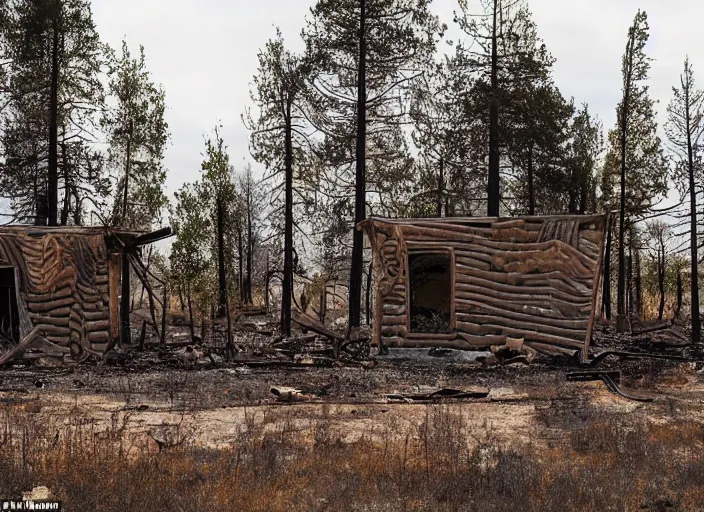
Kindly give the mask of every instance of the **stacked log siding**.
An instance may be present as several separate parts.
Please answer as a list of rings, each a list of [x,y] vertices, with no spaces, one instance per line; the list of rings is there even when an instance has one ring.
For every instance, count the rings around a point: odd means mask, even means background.
[[[605,229],[608,219],[606,215],[578,216],[525,217],[508,219],[488,218],[389,219],[369,218],[357,227],[366,231],[374,254],[375,270],[375,294],[374,343],[400,347],[437,346],[467,349],[506,344],[507,338],[523,338],[526,345],[543,353],[553,354],[582,352],[586,358],[599,293]],[[452,312],[450,334],[425,334],[410,332],[408,253],[446,251],[451,257]]]
[[[24,337],[35,326],[43,333],[45,340],[65,350],[73,357],[80,357],[86,354],[101,354],[115,337],[118,318],[111,316],[110,299],[110,258],[106,244],[106,234],[102,229],[80,228],[39,228],[14,226],[0,229],[0,265],[14,267],[18,289],[18,307],[20,314],[20,337]]]

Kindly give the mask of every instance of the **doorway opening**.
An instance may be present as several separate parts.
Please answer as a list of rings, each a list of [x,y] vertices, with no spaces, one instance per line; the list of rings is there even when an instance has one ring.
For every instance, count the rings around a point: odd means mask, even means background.
[[[420,333],[447,334],[452,332],[451,319],[452,290],[451,283],[451,258],[449,252],[436,252],[432,253],[410,253],[408,257],[409,266],[410,304],[410,333]]]
[[[17,301],[17,286],[14,267],[0,267],[0,341],[9,342],[15,344],[19,342],[19,313]]]

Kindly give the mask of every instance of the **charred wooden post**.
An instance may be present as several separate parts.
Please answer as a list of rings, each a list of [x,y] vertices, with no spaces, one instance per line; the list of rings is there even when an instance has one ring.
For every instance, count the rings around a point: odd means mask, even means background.
[[[140,350],[144,350],[145,341],[146,337],[146,330],[147,324],[146,320],[143,320],[141,329],[140,333],[139,344],[139,348]]]
[[[120,315],[120,333],[121,343],[124,345],[131,345],[131,339],[130,305],[130,267],[128,254],[126,251],[122,253],[121,268],[121,292]]]
[[[163,304],[161,324],[161,333],[160,344],[163,345],[166,343],[166,325],[167,315],[169,307],[168,302],[168,290],[166,285],[164,282],[163,289]]]
[[[226,306],[227,328],[226,354],[226,358],[229,362],[234,359],[234,348],[232,326],[232,320],[231,311],[229,303],[229,297],[226,297]]]

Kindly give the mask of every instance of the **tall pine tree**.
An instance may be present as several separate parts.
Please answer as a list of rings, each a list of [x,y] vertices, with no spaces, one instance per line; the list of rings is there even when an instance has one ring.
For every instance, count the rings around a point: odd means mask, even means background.
[[[617,328],[621,333],[628,329],[625,295],[626,275],[625,240],[626,233],[637,217],[648,210],[655,199],[667,192],[668,167],[664,157],[660,138],[656,135],[657,127],[654,109],[654,102],[649,96],[646,82],[651,61],[644,53],[649,34],[646,12],[639,10],[628,32],[627,44],[622,60],[623,97],[617,108],[617,128],[608,134],[611,148],[606,158],[605,170],[607,188],[617,176],[619,183],[618,268],[617,302]],[[605,191],[606,196],[610,197],[611,191]]]
[[[307,53],[314,64],[313,89],[325,102],[325,110],[315,117],[316,126],[325,134],[330,150],[327,155],[336,178],[327,180],[342,188],[328,194],[340,196],[353,195],[352,251],[349,281],[349,329],[360,326],[363,265],[363,234],[354,227],[367,217],[368,202],[389,206],[387,197],[400,188],[412,168],[405,141],[400,126],[407,121],[407,93],[413,80],[419,77],[434,53],[437,33],[442,31],[438,21],[429,11],[430,0],[319,0],[311,10],[311,17],[304,31]]]

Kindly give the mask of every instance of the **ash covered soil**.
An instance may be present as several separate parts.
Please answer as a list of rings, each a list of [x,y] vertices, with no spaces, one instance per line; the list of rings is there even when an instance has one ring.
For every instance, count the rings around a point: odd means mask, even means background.
[[[632,394],[653,399],[649,403],[630,400],[609,391],[603,381],[574,382],[566,380],[568,372],[586,370],[573,361],[540,356],[530,364],[517,363],[502,365],[484,352],[470,353],[448,351],[441,356],[431,356],[428,349],[391,349],[390,354],[359,362],[285,366],[216,361],[206,358],[193,362],[163,355],[167,349],[151,348],[116,360],[82,364],[71,368],[15,365],[0,372],[0,412],[32,415],[33,420],[45,423],[49,434],[87,424],[97,433],[129,435],[135,450],[160,449],[163,445],[187,442],[210,447],[229,447],[252,424],[305,431],[314,422],[325,421],[344,441],[408,430],[401,427],[417,425],[427,416],[428,402],[388,398],[390,394],[417,395],[444,388],[485,393],[485,397],[442,400],[443,404],[464,417],[474,438],[486,437],[507,442],[522,440],[550,445],[563,439],[567,432],[582,428],[603,414],[663,424],[683,419],[704,424],[704,382],[701,363],[608,356],[596,369],[621,371],[621,388]],[[292,401],[272,393],[272,388],[299,390]],[[171,349],[169,354],[182,353],[181,349]]]

